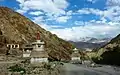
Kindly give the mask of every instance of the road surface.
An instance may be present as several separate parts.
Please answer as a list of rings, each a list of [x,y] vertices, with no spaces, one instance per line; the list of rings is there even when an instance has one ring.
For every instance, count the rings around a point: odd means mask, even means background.
[[[98,67],[92,68],[94,67],[87,67],[84,65],[75,65],[73,64],[65,63],[61,70],[60,71],[60,75],[120,75],[120,68],[116,68],[111,66],[106,66]]]

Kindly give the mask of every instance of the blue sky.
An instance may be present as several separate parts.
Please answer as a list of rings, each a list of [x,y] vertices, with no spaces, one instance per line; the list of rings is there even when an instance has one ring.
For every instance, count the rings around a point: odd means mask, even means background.
[[[65,39],[66,40],[78,41],[82,38],[86,37],[105,38],[110,37],[114,37],[120,33],[120,11],[120,0],[0,0],[0,4],[1,6],[5,6],[10,8],[21,14],[22,14],[27,17],[47,30],[52,32],[52,33],[57,35],[61,38]]]

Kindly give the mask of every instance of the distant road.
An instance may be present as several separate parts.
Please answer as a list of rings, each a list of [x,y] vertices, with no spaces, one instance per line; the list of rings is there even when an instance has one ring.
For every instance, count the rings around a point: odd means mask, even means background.
[[[119,67],[118,69],[110,66],[106,66],[93,68],[91,67],[87,67],[83,65],[77,65],[65,63],[63,67],[60,72],[60,75],[120,75],[120,71]]]

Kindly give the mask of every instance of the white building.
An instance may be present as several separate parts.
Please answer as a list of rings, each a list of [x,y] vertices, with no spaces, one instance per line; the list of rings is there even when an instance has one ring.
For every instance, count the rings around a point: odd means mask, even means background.
[[[79,51],[76,47],[74,50],[73,48],[73,52],[71,56],[71,61],[80,61],[80,56]]]
[[[20,55],[19,48],[20,50],[20,48],[19,44],[7,44],[6,47],[7,49],[6,54],[9,55],[7,54],[12,55]]]

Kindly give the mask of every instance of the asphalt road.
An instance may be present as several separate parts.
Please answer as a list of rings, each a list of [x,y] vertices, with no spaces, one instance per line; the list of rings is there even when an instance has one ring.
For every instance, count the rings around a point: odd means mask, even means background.
[[[120,75],[120,68],[116,68],[111,66],[105,66],[105,65],[101,67],[93,67],[95,68],[91,67],[87,67],[84,65],[76,65],[67,63],[66,62],[60,71],[60,75]]]

